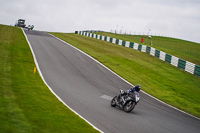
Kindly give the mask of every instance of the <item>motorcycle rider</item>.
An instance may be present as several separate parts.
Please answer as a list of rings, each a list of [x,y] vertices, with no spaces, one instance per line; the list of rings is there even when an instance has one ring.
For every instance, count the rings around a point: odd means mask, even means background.
[[[131,88],[125,91],[128,93],[132,92],[133,94],[136,90],[136,92],[139,92],[141,88],[141,87],[138,83],[136,86]]]
[[[124,90],[120,90],[120,93],[117,98],[117,100],[120,104],[122,101],[123,100],[120,100],[122,96],[126,95],[127,94],[132,94],[132,95],[136,92],[134,91],[139,92],[141,88],[141,87],[138,83],[136,86],[132,87],[129,89],[125,91]]]

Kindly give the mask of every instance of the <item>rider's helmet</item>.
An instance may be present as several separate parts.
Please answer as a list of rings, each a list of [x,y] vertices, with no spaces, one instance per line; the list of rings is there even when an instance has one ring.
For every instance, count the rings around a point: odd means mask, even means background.
[[[141,88],[141,86],[140,85],[136,85],[135,87],[135,91],[139,92]]]
[[[120,94],[124,94],[126,92],[124,90],[120,90]]]

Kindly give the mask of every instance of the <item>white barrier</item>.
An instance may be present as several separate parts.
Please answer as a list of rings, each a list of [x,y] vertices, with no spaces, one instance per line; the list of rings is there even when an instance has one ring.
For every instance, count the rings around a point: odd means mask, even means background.
[[[96,38],[96,34],[93,34],[93,38]]]
[[[134,45],[133,49],[138,50],[138,49],[139,44],[138,43],[134,43]]]
[[[97,39],[100,40],[100,35],[97,35]]]
[[[160,59],[164,61],[165,61],[165,57],[166,53],[161,51],[160,52]]]
[[[107,42],[111,41],[110,40],[110,37],[107,37]]]
[[[116,43],[116,38],[113,38],[112,43],[116,44],[114,43]]]
[[[155,48],[151,47],[150,54],[150,55],[155,56]]]
[[[171,63],[171,65],[173,65],[177,67],[178,65],[178,60],[180,59],[174,56],[172,56]]]
[[[103,35],[101,40],[103,40],[104,42],[105,36],[104,37]]]
[[[192,74],[194,74],[195,64],[194,64],[190,62],[186,61],[186,65],[185,70],[186,71]]]
[[[146,48],[147,46],[146,45],[142,45],[141,53],[142,52],[146,52]]]
[[[118,44],[122,46],[122,39],[121,41],[120,39]]]
[[[129,47],[130,46],[130,42],[128,41],[126,41],[125,46],[125,47]]]

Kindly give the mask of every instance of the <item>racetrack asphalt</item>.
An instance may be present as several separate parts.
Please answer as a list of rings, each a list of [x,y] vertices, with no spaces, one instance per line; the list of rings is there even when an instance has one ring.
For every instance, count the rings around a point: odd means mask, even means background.
[[[47,83],[58,97],[70,107],[100,130],[106,133],[128,133],[132,132],[147,133],[200,133],[200,120],[190,116],[166,105],[149,96],[144,93],[140,92],[140,102],[131,113],[127,113],[117,108],[110,107],[110,98],[119,94],[120,88],[125,90],[132,86],[98,63],[76,49],[52,36],[44,32],[36,31],[27,31],[25,28],[24,31],[28,39],[34,52],[41,71],[44,78]]]

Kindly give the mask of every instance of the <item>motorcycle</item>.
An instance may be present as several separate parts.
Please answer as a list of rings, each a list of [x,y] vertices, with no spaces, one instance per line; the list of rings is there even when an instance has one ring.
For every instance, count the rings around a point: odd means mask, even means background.
[[[126,112],[127,112],[127,113],[132,111],[135,107],[139,101],[140,100],[139,93],[139,92],[134,91],[136,92],[132,93],[133,92],[127,93],[122,90],[120,90],[120,95],[119,99],[118,96],[115,96],[111,101],[111,105],[112,107],[116,107],[116,106],[122,109]]]

